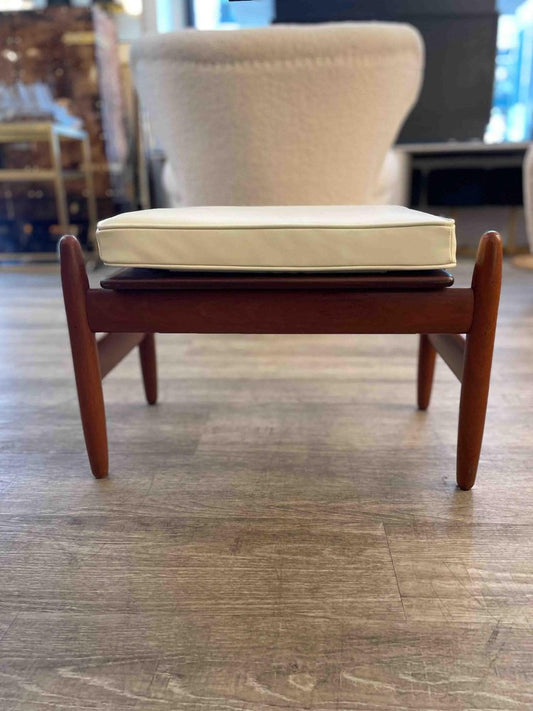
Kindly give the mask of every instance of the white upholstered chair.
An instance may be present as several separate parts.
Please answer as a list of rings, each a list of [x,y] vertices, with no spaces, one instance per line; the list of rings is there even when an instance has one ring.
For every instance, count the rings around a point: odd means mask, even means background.
[[[388,152],[406,116],[416,101],[421,84],[423,65],[423,43],[417,32],[409,26],[383,23],[280,26],[226,33],[189,31],[144,38],[133,47],[132,62],[137,89],[155,135],[164,150],[172,170],[173,193],[179,195],[181,205],[253,205],[368,204],[376,202],[378,180]]]
[[[410,157],[406,152],[393,148],[387,152],[375,185],[367,204],[386,205],[408,205],[410,194]],[[164,203],[156,206],[163,207],[184,207],[184,202],[170,162],[166,158],[163,164],[161,174],[162,196]]]
[[[192,31],[144,38],[134,47],[132,63],[141,102],[172,167],[183,208],[127,213],[100,222],[97,235],[101,258],[107,263],[131,268],[103,281],[100,289],[89,289],[79,243],[71,236],[61,241],[62,278],[84,434],[93,473],[99,478],[108,474],[108,455],[101,379],[135,346],[139,346],[147,401],[157,400],[154,332],[241,333],[417,333],[421,334],[418,376],[418,406],[427,409],[437,351],[462,382],[456,480],[466,490],[474,484],[482,439],[500,283],[501,241],[495,232],[483,236],[471,289],[446,288],[454,281],[444,269],[455,264],[454,221],[398,207],[374,205],[377,180],[386,155],[417,96],[422,78],[423,48],[419,34],[410,26],[380,23],[284,26],[224,33]],[[95,332],[107,333],[97,343]]]

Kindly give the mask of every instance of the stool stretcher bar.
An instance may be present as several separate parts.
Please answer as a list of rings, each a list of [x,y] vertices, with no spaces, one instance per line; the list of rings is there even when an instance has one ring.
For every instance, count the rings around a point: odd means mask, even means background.
[[[448,365],[461,383],[462,381],[466,343],[465,338],[461,335],[453,333],[446,333],[444,334],[429,334],[429,340],[432,346]]]
[[[135,329],[147,332],[176,333],[312,334],[417,333],[463,333],[468,331],[472,321],[474,298],[472,288],[423,292],[369,292],[337,291],[313,289],[306,291],[234,290],[181,291],[177,292],[147,291],[114,292],[100,289],[91,289],[85,294],[88,324],[91,331],[131,332]]]

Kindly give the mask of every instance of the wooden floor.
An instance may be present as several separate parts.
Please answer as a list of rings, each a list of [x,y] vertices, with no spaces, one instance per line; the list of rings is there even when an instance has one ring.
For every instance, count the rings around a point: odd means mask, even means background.
[[[409,336],[343,336],[339,337],[159,336],[161,404],[153,409],[145,406],[135,353],[105,381],[111,456],[111,478],[97,482],[90,474],[82,439],[57,274],[53,268],[0,272],[0,711],[98,710],[105,711],[261,711],[284,708],[332,711],[533,709],[533,275],[507,266],[485,443],[476,488],[465,494],[454,487],[454,456],[459,384],[439,363],[432,407],[425,415],[414,410],[416,338]],[[471,264],[456,271],[464,282]]]

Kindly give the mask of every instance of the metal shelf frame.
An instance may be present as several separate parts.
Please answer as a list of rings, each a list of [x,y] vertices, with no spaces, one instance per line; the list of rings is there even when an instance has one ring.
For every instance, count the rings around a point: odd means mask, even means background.
[[[0,144],[26,142],[30,143],[45,142],[49,144],[51,164],[49,169],[34,168],[26,169],[0,169],[0,183],[30,181],[53,182],[58,222],[61,231],[64,235],[70,231],[69,211],[65,187],[66,180],[83,178],[86,186],[89,221],[88,240],[93,243],[97,220],[97,208],[92,170],[90,142],[86,130],[56,124],[44,121],[35,122],[29,121],[0,123]],[[79,170],[63,170],[61,158],[61,140],[79,141],[82,149],[82,159]]]

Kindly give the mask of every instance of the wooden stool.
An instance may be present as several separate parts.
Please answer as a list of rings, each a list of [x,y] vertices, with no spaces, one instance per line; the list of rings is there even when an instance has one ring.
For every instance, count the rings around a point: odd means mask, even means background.
[[[462,383],[460,404],[457,455],[457,484],[468,491],[475,481],[483,435],[501,280],[502,244],[497,232],[487,232],[481,239],[470,288],[452,288],[453,278],[444,270],[314,275],[298,275],[160,271],[153,269],[125,269],[102,281],[101,288],[90,289],[79,242],[72,236],[65,236],[60,244],[62,282],[82,423],[93,476],[100,478],[108,475],[108,452],[102,380],[134,346],[139,348],[146,398],[151,405],[158,398],[154,333],[333,334],[382,333],[421,334],[418,369],[418,408],[425,411],[429,404],[437,351]],[[95,333],[106,333],[97,341]]]

